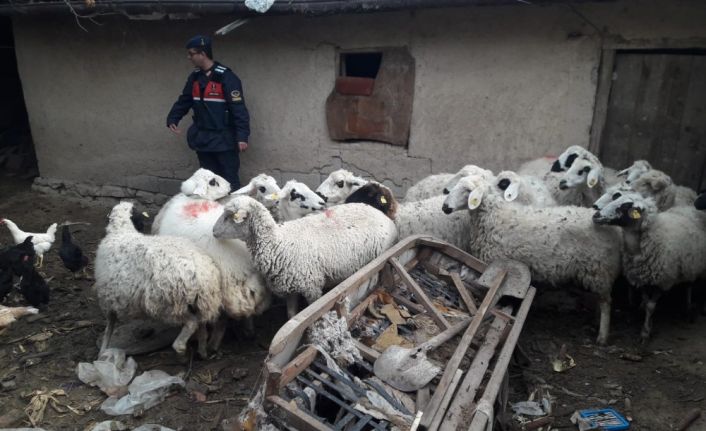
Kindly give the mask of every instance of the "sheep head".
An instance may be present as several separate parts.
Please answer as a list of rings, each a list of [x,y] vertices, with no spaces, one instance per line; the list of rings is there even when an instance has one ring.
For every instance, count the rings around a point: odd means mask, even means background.
[[[227,196],[230,191],[230,183],[223,178],[206,169],[200,168],[191,177],[183,182],[181,186],[181,192],[188,196],[194,196],[209,200],[216,200]]]
[[[646,215],[657,211],[655,203],[653,199],[644,197],[637,192],[630,191],[624,192],[615,192],[610,198],[610,202],[597,211],[593,216],[594,223],[601,225],[612,225],[624,227],[638,226],[642,224]]]
[[[353,173],[344,169],[340,169],[331,173],[323,183],[316,189],[316,193],[324,199],[329,205],[333,205],[343,203],[348,196],[356,190],[366,184],[368,181],[360,177],[355,176]]]
[[[493,177],[493,172],[489,170],[480,167],[476,165],[467,165],[463,167],[448,181],[443,189],[443,194],[449,194],[452,189],[462,178],[469,176],[479,176],[486,179],[491,180]]]
[[[262,173],[251,179],[247,185],[231,193],[231,195],[247,195],[254,198],[267,207],[268,209],[276,206],[282,195],[282,191],[273,177]]]
[[[445,199],[442,207],[442,211],[447,214],[451,214],[452,212],[467,209],[473,210],[479,207],[484,197],[490,190],[490,183],[482,176],[475,175],[462,178],[450,191],[448,195]]]
[[[213,236],[220,239],[238,239],[245,240],[250,236],[249,226],[249,222],[252,216],[253,212],[257,210],[256,206],[260,205],[263,211],[267,212],[265,208],[255,200],[248,196],[236,196],[225,204],[223,213],[213,227]]]

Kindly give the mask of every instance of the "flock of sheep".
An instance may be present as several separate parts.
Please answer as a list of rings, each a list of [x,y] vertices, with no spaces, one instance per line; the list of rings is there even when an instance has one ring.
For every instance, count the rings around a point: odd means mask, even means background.
[[[139,233],[131,223],[132,203],[122,202],[112,209],[106,235],[98,247],[95,264],[95,284],[100,306],[108,320],[101,349],[107,348],[117,320],[143,316],[183,327],[172,347],[182,355],[191,336],[196,335],[200,356],[220,347],[227,318],[238,319],[252,332],[252,317],[268,309],[273,295],[286,298],[289,317],[297,313],[299,295],[310,303],[409,234],[429,234],[449,242],[489,262],[498,258],[512,258],[529,266],[534,282],[583,287],[599,296],[601,315],[597,343],[606,344],[610,325],[611,291],[620,275],[643,293],[646,315],[642,335],[646,340],[651,330],[651,316],[660,294],[681,283],[692,283],[706,275],[706,195],[674,185],[670,177],[642,160],[617,173],[603,166],[596,156],[579,146],[570,147],[556,159],[541,158],[523,165],[517,170],[497,173],[470,164],[454,174],[431,175],[410,188],[400,203],[386,186],[359,177],[345,170],[334,171],[314,192],[303,183],[289,180],[281,189],[273,178],[261,173],[244,187],[231,193],[227,181],[202,168],[182,184],[181,192],[165,204],[155,219],[150,236]]]

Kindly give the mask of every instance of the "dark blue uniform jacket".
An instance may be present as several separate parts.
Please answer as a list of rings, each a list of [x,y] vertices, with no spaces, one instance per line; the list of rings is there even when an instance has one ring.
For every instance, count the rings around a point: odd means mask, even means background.
[[[210,70],[210,77],[200,70],[194,71],[188,78],[182,93],[169,112],[167,119],[167,126],[178,123],[189,110],[193,109],[193,124],[187,132],[187,142],[192,150],[209,152],[234,150],[238,151],[238,141],[247,142],[250,134],[249,123],[249,114],[245,105],[241,81],[230,69],[216,62]]]

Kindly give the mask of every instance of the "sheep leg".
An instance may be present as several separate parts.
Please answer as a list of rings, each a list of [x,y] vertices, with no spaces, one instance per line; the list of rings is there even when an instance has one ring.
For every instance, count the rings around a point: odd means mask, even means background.
[[[606,346],[610,329],[611,309],[611,299],[601,298],[599,303],[600,311],[600,316],[599,333],[597,339],[597,344]]]
[[[186,352],[187,343],[191,337],[199,328],[199,324],[195,317],[191,317],[184,324],[180,333],[172,344],[172,348],[182,357]]]
[[[205,323],[199,325],[197,336],[197,350],[198,354],[201,359],[208,359],[208,354],[207,350],[208,332],[207,327]]]
[[[651,294],[645,294],[647,299],[645,305],[645,319],[641,333],[641,336],[643,344],[647,342],[650,336],[653,324],[652,321],[652,317],[656,307],[656,304],[662,294],[659,290],[655,290],[655,292]]]
[[[209,351],[214,352],[219,349],[223,339],[227,324],[227,320],[225,316],[221,316],[214,322],[208,343],[208,347]]]
[[[289,294],[286,299],[287,309],[287,314],[289,319],[293,318],[298,312],[298,294],[294,293],[295,294]]]
[[[107,349],[109,345],[114,331],[116,320],[117,320],[115,314],[110,311],[107,316],[107,320],[101,347],[99,352],[99,356]]]

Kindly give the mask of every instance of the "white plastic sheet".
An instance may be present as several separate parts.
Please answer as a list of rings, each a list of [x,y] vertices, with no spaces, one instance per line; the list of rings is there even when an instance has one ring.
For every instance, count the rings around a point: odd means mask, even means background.
[[[249,8],[258,12],[263,13],[267,11],[273,4],[275,0],[245,0],[245,5]]]
[[[134,413],[136,409],[146,410],[162,402],[168,393],[171,386],[174,385],[185,386],[184,380],[177,376],[171,376],[165,372],[160,370],[150,370],[136,377],[132,383],[128,386],[128,394],[119,399],[115,397],[111,397],[104,401],[101,406],[101,410],[110,415],[117,415],[130,414]]]
[[[119,397],[127,393],[127,387],[134,376],[137,368],[137,364],[132,357],[126,358],[124,350],[111,348],[105,350],[94,363],[79,363],[77,367],[77,373],[80,380],[89,385],[98,387],[106,394],[113,397]]]

